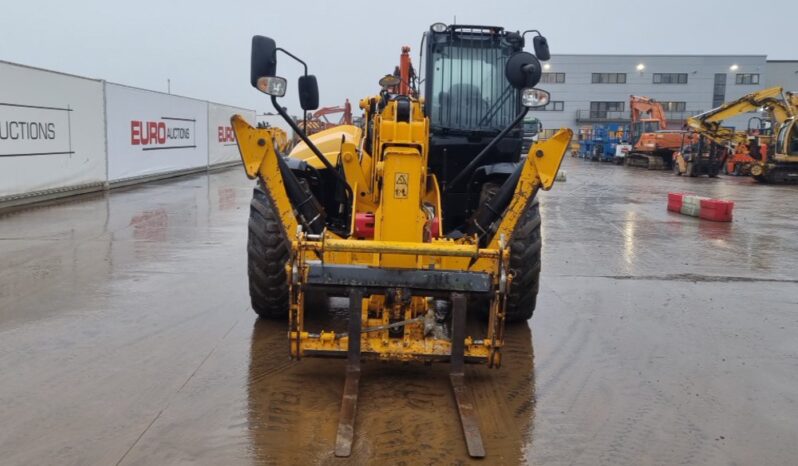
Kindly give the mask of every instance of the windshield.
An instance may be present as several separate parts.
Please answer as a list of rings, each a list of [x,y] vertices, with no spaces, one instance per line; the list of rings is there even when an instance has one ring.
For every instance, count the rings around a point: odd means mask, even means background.
[[[433,127],[467,130],[500,130],[512,122],[518,110],[518,93],[510,86],[505,77],[505,63],[512,51],[510,45],[500,44],[499,39],[476,35],[474,38],[462,38],[453,43],[447,42],[434,45],[431,57],[431,68],[429,77],[432,81],[431,94],[427,98],[431,100],[430,120]]]

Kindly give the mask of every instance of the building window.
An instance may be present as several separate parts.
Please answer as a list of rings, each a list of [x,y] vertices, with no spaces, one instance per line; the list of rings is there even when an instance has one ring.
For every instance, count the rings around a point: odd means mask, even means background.
[[[736,84],[741,85],[759,85],[759,74],[743,73],[745,74],[736,74]]]
[[[543,72],[541,78],[541,83],[565,83],[565,73]]]
[[[680,101],[661,101],[660,103],[665,111],[670,112],[686,112],[686,102]]]
[[[622,84],[626,84],[626,73],[592,73],[592,83]]]
[[[625,103],[621,101],[609,101],[605,102],[590,102],[590,118],[608,118],[608,112],[624,112]]]
[[[550,101],[548,104],[542,107],[533,108],[530,110],[537,111],[564,111],[564,101]]]
[[[727,75],[724,73],[715,74],[713,92],[713,108],[716,108],[723,104],[725,100],[726,87]]]
[[[688,81],[688,77],[687,73],[653,73],[653,84],[686,84]]]

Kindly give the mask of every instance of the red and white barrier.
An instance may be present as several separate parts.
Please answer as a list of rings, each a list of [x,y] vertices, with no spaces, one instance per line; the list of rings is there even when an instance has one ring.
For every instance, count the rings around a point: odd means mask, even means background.
[[[694,195],[687,193],[668,193],[668,210],[686,215],[697,217],[707,220],[722,222],[732,222],[734,202],[726,200],[714,199]]]

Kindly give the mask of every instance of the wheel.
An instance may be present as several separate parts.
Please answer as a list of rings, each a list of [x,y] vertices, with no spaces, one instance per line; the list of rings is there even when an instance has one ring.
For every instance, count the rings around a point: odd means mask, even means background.
[[[735,164],[734,166],[733,175],[738,176],[739,176],[743,173],[741,173],[742,169],[742,164]]]
[[[538,200],[536,198],[527,208],[520,218],[514,230],[510,244],[510,262],[509,266],[514,276],[509,292],[505,310],[507,323],[522,322],[531,318],[534,312],[539,288],[539,278],[541,267],[541,249],[542,243],[540,231],[541,223]],[[480,194],[480,205],[490,200],[500,188],[500,184],[492,182],[486,182],[482,187]],[[488,316],[488,303],[479,303],[484,317]]]
[[[520,322],[530,319],[534,313],[539,287],[539,279],[541,267],[541,220],[538,201],[536,198],[528,207],[517,223],[510,244],[510,268],[514,276],[510,289],[505,311],[507,322]]]
[[[284,232],[275,208],[259,184],[254,190],[250,208],[248,228],[248,242],[247,246],[249,287],[252,308],[261,318],[282,318],[287,315],[289,304],[289,292],[285,266],[289,258],[290,244],[284,236]]]

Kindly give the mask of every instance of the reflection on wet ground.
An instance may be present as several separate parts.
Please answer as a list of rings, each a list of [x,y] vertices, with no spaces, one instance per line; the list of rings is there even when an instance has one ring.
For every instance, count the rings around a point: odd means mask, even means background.
[[[238,169],[145,185],[0,215],[0,450],[3,464],[469,464],[444,365],[365,363],[352,460],[333,459],[332,450],[344,377],[342,360],[287,360],[286,323],[257,321],[248,306],[245,255],[247,208],[252,185]],[[564,164],[569,179],[542,196],[544,248],[543,278],[538,310],[530,325],[509,327],[503,368],[494,371],[477,365],[467,368],[489,454],[486,464],[791,464],[798,453],[798,421],[793,414],[798,393],[798,350],[796,309],[798,305],[798,204],[784,201],[798,195],[796,187],[760,186],[744,178],[694,179],[569,159]],[[667,191],[682,191],[735,200],[735,222],[728,224],[709,223],[665,211]]]
[[[250,434],[257,458],[266,464],[289,464],[342,462],[332,456],[343,384],[344,361],[314,359],[292,362],[285,359],[285,324],[258,320],[253,327],[248,389]],[[468,458],[449,383],[447,365],[426,366],[419,364],[393,365],[372,361],[364,364],[356,426],[356,439],[351,463],[358,464],[371,462],[375,464],[447,464],[467,462]],[[494,461],[513,464],[520,462],[524,440],[529,436],[534,416],[534,377],[531,335],[527,325],[509,328],[506,364],[502,369],[493,371],[483,367],[468,367],[469,383],[475,397],[485,433],[485,446]]]

